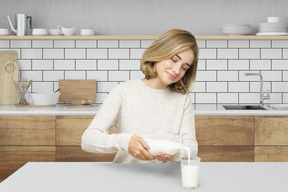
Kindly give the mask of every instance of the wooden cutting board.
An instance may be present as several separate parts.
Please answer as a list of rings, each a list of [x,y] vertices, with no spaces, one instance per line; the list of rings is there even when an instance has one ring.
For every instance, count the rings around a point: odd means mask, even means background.
[[[60,78],[59,83],[60,93],[59,102],[70,102],[74,105],[78,105],[81,104],[81,100],[90,100],[93,102],[97,101],[96,100],[96,80],[61,80]]]
[[[0,105],[14,105],[16,102],[14,82],[18,82],[18,75],[19,71],[17,61],[17,52],[15,51],[0,51]]]

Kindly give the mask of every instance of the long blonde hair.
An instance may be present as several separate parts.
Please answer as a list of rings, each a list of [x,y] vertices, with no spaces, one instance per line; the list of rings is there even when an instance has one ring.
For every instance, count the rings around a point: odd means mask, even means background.
[[[194,36],[190,32],[183,30],[177,29],[173,29],[166,32],[157,38],[144,52],[142,56],[141,63],[141,69],[144,74],[146,79],[151,79],[149,78],[157,77],[157,73],[154,69],[154,66],[157,62],[169,59],[176,54],[189,49],[193,51],[194,55],[194,59],[190,68],[186,72],[184,76],[177,82],[169,85],[174,91],[185,94],[189,92],[194,82],[195,82],[198,62],[198,48],[196,40]]]

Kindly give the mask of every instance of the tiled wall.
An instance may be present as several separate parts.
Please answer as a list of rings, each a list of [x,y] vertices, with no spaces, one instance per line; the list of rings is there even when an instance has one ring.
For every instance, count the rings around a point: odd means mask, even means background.
[[[141,39],[133,40],[106,40],[0,40],[0,51],[9,50],[15,50],[18,54],[18,60],[20,72],[20,78],[33,79],[32,88],[28,91],[37,92],[52,92],[58,88],[58,79],[95,79],[98,81],[97,88],[97,103],[102,103],[110,90],[120,82],[126,81],[130,79],[138,79],[144,77],[140,70],[140,60],[143,52],[154,40]],[[270,90],[270,100],[264,102],[269,103],[288,103],[288,40],[204,40],[200,39],[198,43],[200,50],[199,64],[197,76],[197,81],[193,90],[190,94],[192,99],[193,103],[214,104],[231,103],[235,104],[254,103],[259,103],[259,92],[260,88],[259,77],[250,77],[244,76],[245,72],[261,72],[264,80],[264,91]]]

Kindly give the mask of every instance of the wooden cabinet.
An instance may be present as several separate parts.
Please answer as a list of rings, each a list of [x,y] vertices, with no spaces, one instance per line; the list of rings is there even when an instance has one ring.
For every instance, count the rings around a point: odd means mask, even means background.
[[[260,116],[255,118],[255,161],[259,162],[263,162],[283,161],[288,162],[288,117],[284,116],[270,117],[272,116]]]
[[[55,116],[0,116],[0,181],[3,180],[22,166],[29,161],[55,161],[56,150],[55,143]]]
[[[254,161],[254,116],[196,116],[195,118],[196,138],[198,142],[199,147],[198,151],[198,155],[201,157],[201,161],[209,161],[216,162],[218,161],[237,162],[241,161],[248,162]]]

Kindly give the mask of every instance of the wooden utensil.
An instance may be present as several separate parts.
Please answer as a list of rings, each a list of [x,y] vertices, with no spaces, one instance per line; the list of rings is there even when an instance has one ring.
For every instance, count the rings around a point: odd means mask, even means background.
[[[14,82],[18,82],[18,73],[19,71],[17,61],[17,52],[15,51],[0,51],[0,106],[1,104],[8,105],[12,105],[16,103],[15,91],[14,86]]]

